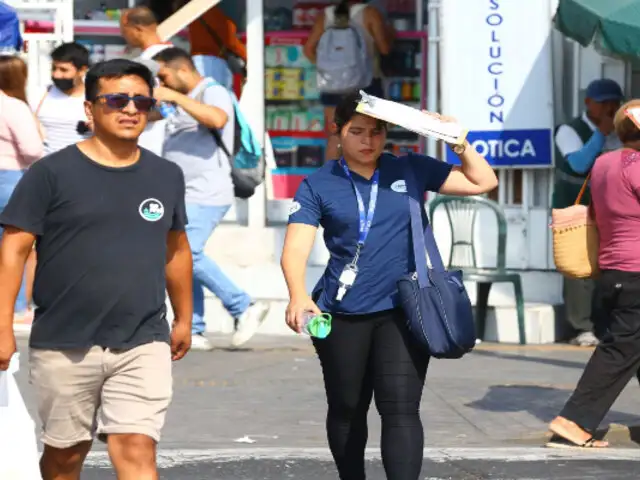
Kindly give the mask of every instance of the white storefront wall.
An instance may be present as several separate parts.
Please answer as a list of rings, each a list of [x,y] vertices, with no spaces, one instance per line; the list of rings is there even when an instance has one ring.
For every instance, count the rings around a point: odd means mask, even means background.
[[[519,269],[548,267],[547,237],[545,229],[549,179],[552,163],[552,134],[554,122],[551,33],[550,29],[551,7],[549,1],[523,0],[517,3],[494,0],[468,3],[463,0],[448,0],[441,3],[441,42],[440,75],[441,109],[445,114],[455,116],[469,128],[469,142],[499,170],[500,184],[497,201],[505,208],[508,224],[508,243],[507,258],[509,267]],[[495,264],[495,221],[478,221],[477,234],[481,265],[488,266]],[[445,160],[457,163],[457,158],[447,148]],[[521,176],[516,176],[512,164],[523,170]]]

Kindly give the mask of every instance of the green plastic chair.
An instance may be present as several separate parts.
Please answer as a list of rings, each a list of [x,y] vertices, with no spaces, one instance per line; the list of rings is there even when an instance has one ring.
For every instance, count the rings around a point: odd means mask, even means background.
[[[514,287],[516,304],[519,335],[519,341],[521,345],[526,344],[524,300],[520,273],[506,270],[507,222],[503,210],[495,201],[482,197],[461,197],[438,195],[429,205],[429,218],[433,219],[437,208],[443,207],[446,211],[451,231],[452,240],[448,265],[449,269],[455,268],[463,271],[464,279],[476,282],[477,286],[476,311],[476,322],[479,338],[483,338],[485,329],[489,295],[492,283],[512,283]],[[474,240],[474,229],[479,212],[486,207],[495,214],[498,228],[497,257],[497,265],[493,268],[478,268]]]

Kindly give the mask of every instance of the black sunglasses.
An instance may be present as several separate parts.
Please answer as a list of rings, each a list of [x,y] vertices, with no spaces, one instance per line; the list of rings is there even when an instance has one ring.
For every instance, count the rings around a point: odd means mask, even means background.
[[[136,109],[141,112],[149,112],[156,106],[156,101],[153,97],[139,95],[131,96],[121,93],[117,93],[115,94],[106,94],[97,96],[95,100],[103,99],[108,107],[113,109],[122,110],[128,106],[132,100]]]

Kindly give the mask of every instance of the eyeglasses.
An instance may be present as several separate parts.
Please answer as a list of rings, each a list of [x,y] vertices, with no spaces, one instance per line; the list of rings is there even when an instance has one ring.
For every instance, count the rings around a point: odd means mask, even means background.
[[[128,106],[132,100],[136,109],[141,112],[149,112],[155,107],[156,101],[154,98],[146,96],[138,95],[132,97],[126,94],[117,93],[115,94],[106,94],[97,96],[95,100],[103,99],[108,107],[113,109],[122,110]]]

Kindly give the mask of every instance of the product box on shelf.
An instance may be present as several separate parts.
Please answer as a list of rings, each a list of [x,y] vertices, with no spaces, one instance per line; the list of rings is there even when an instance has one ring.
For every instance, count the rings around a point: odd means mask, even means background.
[[[323,165],[324,161],[326,143],[323,139],[303,138],[281,137],[272,138],[272,144],[275,151],[276,161],[277,167],[286,169],[305,168],[317,168]]]
[[[331,5],[331,1],[321,1],[315,2],[306,0],[308,1],[302,1],[295,4],[292,11],[292,25],[294,29],[299,29],[310,30],[314,25],[319,14],[329,5]]]
[[[265,69],[265,94],[266,100],[289,100],[293,101],[310,100],[318,100],[320,97],[316,84],[316,70],[313,68],[276,68],[270,67]]]
[[[265,67],[285,67],[306,68],[313,67],[313,64],[304,56],[303,49],[303,45],[299,44],[292,45],[269,45],[265,47]]]
[[[322,107],[317,106],[306,108],[302,105],[268,105],[266,108],[266,127],[272,135],[279,136],[279,132],[298,133],[302,136],[313,133],[324,132],[325,127],[324,122],[324,111]]]

